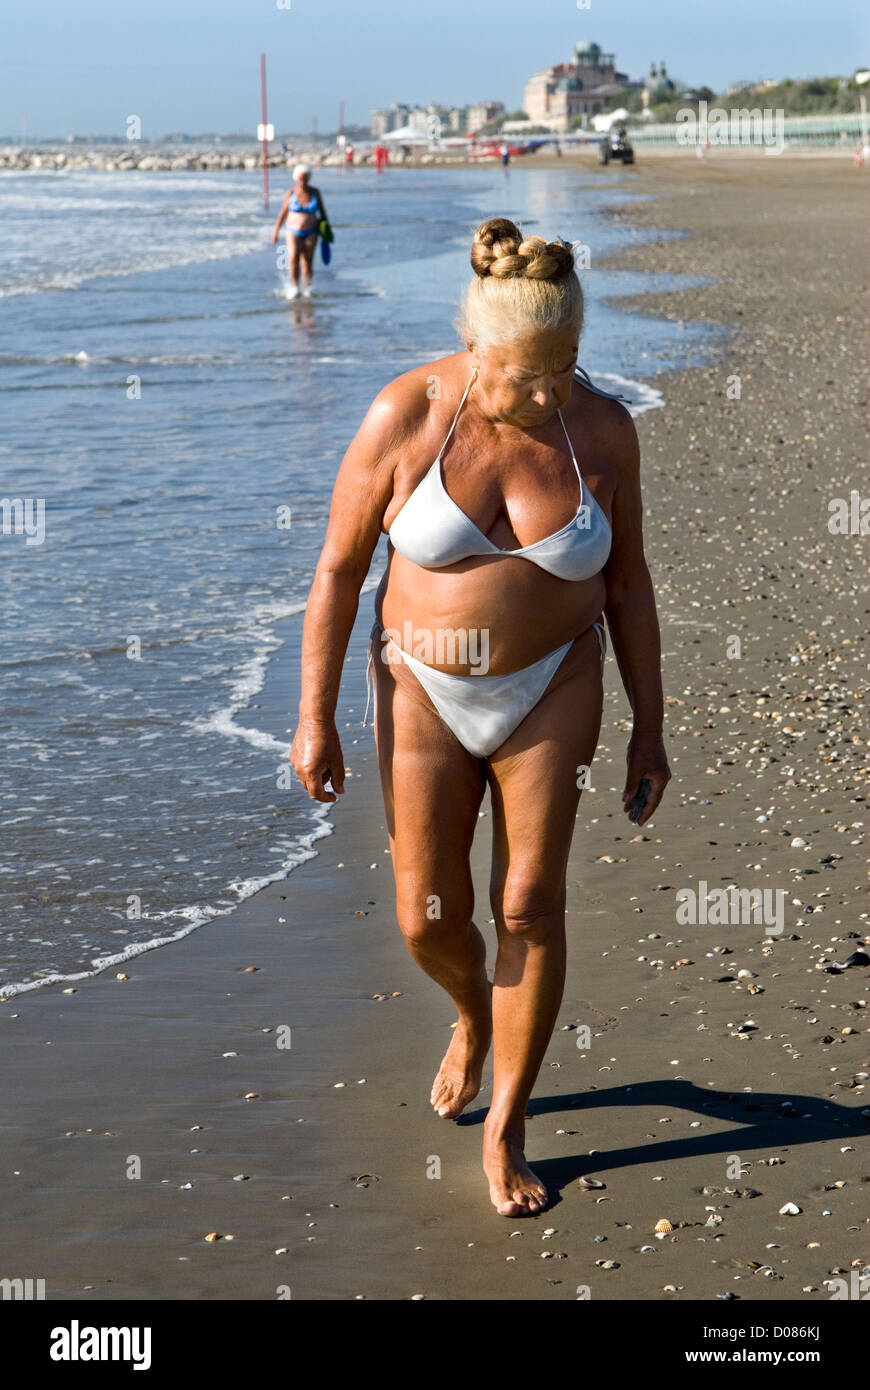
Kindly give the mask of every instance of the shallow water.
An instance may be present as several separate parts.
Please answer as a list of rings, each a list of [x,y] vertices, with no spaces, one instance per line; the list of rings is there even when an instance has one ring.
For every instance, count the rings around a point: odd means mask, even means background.
[[[618,313],[600,302],[609,295],[687,284],[683,278],[596,271],[595,259],[638,235],[609,221],[604,208],[631,195],[627,179],[528,169],[475,169],[317,174],[337,236],[331,267],[317,266],[314,301],[288,303],[269,237],[272,221],[261,213],[258,174],[41,173],[1,175],[0,372],[4,425],[0,451],[0,497],[44,500],[44,541],[32,545],[6,523],[0,536],[2,641],[0,706],[4,751],[0,806],[0,992],[94,969],[95,964],[193,928],[307,857],[328,816],[294,785],[278,788],[278,768],[289,745],[257,723],[252,703],[282,641],[275,624],[303,608],[323,538],[335,470],[372,398],[386,381],[412,366],[457,349],[451,320],[466,276],[469,234],[482,218],[499,213],[521,219],[526,229],[583,241],[592,248],[592,269],[583,274],[589,309],[580,360],[604,387],[634,395],[637,410],[659,403],[656,392],[623,384],[705,357],[713,331]],[[278,526],[280,508],[290,508],[290,528]]]

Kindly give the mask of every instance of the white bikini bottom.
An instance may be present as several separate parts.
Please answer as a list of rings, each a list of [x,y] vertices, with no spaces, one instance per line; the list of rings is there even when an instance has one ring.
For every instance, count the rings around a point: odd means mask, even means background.
[[[437,670],[405,652],[389,638],[398,655],[412,670],[443,721],[469,753],[477,757],[487,757],[503,744],[538,702],[573,644],[572,639],[538,661],[517,671],[502,675],[458,676]],[[375,658],[375,631],[382,631],[376,623],[369,638],[366,674],[367,686],[367,702],[363,725],[367,722],[369,702],[374,691],[374,722],[377,722],[377,689],[372,672]],[[606,650],[606,640],[603,625],[597,621],[593,626],[597,632],[603,667]]]

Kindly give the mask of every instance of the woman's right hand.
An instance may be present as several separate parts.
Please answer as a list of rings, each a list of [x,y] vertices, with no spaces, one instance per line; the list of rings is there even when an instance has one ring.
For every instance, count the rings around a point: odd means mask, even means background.
[[[345,771],[340,741],[334,720],[319,719],[311,717],[301,717],[296,731],[289,755],[290,761],[300,780],[311,798],[323,802],[333,802],[337,800],[336,793],[343,794]],[[330,781],[334,791],[327,790],[326,781]]]

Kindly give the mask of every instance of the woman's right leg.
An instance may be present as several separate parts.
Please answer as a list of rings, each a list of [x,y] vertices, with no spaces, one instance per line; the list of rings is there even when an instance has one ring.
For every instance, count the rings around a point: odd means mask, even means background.
[[[376,695],[375,729],[380,772],[396,888],[397,918],[409,951],[419,966],[450,995],[459,1013],[459,1023],[431,1090],[431,1102],[441,1116],[452,1119],[477,1095],[491,1038],[491,995],[485,968],[486,945],[472,918],[474,902],[469,856],[486,782],[483,764],[462,746],[440,718],[414,675],[402,661],[387,663],[382,660],[381,628],[373,629],[373,671]]]

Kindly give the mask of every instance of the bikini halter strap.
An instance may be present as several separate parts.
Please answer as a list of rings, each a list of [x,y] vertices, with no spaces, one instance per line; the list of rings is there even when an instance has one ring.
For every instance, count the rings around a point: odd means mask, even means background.
[[[470,389],[478,373],[478,369],[474,368],[454,416],[450,428],[437,457],[436,462],[440,460],[453,432],[463,405]],[[562,426],[582,492],[584,487],[581,473],[571,439],[566,426],[560,408],[557,412]]]
[[[448,443],[457,422],[459,414],[464,404],[470,389],[478,373],[478,369],[474,368],[452,421],[450,428],[437,457],[440,459]]]
[[[557,411],[571,455],[577,476],[581,487],[581,492],[583,489],[583,481],[579,466],[570,436],[566,426],[562,414],[561,408]]]

